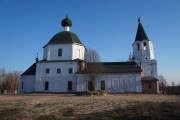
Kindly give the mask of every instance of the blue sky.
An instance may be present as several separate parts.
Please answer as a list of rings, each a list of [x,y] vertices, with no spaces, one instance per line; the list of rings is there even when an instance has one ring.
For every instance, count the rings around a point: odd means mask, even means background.
[[[73,26],[71,27],[71,31],[77,34],[80,39],[87,48],[92,48],[98,51],[101,57],[102,61],[127,61],[130,52],[132,52],[132,44],[134,41],[138,24],[137,18],[141,17],[143,26],[148,36],[152,40],[154,47],[155,57],[158,62],[158,73],[164,75],[170,84],[174,80],[176,84],[180,83],[180,16],[180,0],[0,0],[0,67],[5,67],[7,71],[11,71],[15,70],[20,71],[25,71],[30,65],[34,63],[37,51],[39,54],[39,58],[42,59],[43,47],[52,37],[54,35],[63,29],[61,25],[61,20],[65,18],[67,13],[73,22]]]

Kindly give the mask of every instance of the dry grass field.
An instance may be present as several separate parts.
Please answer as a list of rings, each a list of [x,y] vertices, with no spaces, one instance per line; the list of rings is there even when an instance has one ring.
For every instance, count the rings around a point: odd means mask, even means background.
[[[0,95],[0,120],[180,120],[180,96],[161,95],[131,94],[120,94],[101,96],[76,96],[72,94],[25,94],[21,95]]]

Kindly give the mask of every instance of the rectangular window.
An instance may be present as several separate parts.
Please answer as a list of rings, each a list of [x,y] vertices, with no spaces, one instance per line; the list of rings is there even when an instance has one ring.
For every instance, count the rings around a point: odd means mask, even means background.
[[[58,49],[58,57],[61,57],[62,55],[62,49]]]
[[[45,90],[47,91],[49,88],[49,82],[45,82]]]
[[[138,42],[137,44],[137,46],[138,52],[140,50],[140,46]]]
[[[72,91],[72,81],[68,81],[68,91]]]
[[[105,90],[105,81],[101,81],[101,90]]]
[[[61,74],[61,68],[58,68],[57,70],[57,74]]]
[[[24,82],[22,82],[21,84],[21,88],[22,90],[24,86]]]
[[[71,68],[70,67],[68,71],[69,73],[69,74],[73,73],[73,69]]]
[[[47,74],[49,74],[50,73],[50,69],[48,67],[45,72]]]

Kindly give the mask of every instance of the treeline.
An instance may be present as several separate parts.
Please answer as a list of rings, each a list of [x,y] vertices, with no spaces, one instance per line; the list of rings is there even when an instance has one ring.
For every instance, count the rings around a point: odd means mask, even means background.
[[[175,82],[172,82],[170,86],[169,84],[168,86],[166,78],[162,75],[159,75],[159,90],[161,94],[176,94],[180,95],[180,84],[177,84],[176,86]]]
[[[5,68],[0,68],[0,93],[7,92],[7,93],[11,93],[18,92],[19,86],[19,82],[20,76],[22,72],[16,71],[10,72],[6,72]]]

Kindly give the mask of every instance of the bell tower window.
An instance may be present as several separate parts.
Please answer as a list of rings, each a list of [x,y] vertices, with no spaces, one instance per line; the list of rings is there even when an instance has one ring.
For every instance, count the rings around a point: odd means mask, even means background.
[[[146,42],[144,42],[143,45],[143,49],[146,50],[146,49],[147,45],[146,47]]]
[[[137,45],[137,50],[140,50],[140,46],[138,42]]]

